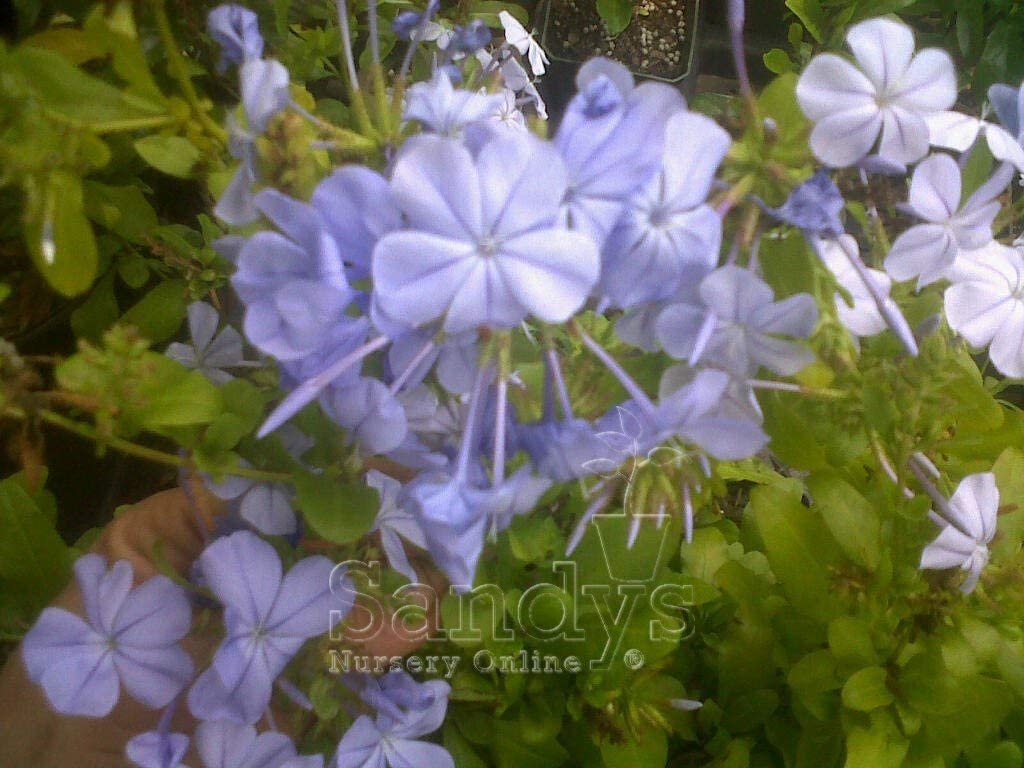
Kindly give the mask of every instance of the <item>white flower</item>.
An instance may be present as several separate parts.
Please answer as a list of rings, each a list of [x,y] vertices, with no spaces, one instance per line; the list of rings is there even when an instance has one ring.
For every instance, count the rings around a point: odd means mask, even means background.
[[[497,103],[494,110],[490,116],[491,121],[497,124],[499,128],[516,132],[521,132],[527,129],[525,117],[518,107],[516,93],[507,87],[502,94],[503,99]]]
[[[999,504],[999,494],[993,473],[980,473],[967,476],[960,482],[948,505],[948,511],[952,518],[935,539],[922,552],[920,569],[946,569],[959,567],[969,574],[960,589],[965,593],[972,592],[989,557],[988,545],[996,532],[996,521]]]
[[[846,39],[858,66],[835,54],[820,55],[811,60],[797,85],[797,98],[804,112],[815,124],[810,140],[812,151],[823,163],[835,167],[854,165],[868,154],[882,133],[878,154],[887,161],[905,165],[921,159],[928,152],[929,132],[925,119],[928,115],[949,109],[955,101],[957,90],[955,71],[949,54],[931,47],[914,54],[914,34],[905,24],[882,18],[860,22],[848,31]]]
[[[499,18],[504,30],[507,43],[512,46],[522,55],[527,56],[531,69],[536,76],[542,76],[546,70],[546,65],[550,63],[546,54],[530,33],[507,11],[500,11]]]
[[[1000,208],[995,198],[1010,180],[1013,168],[1003,166],[960,207],[962,183],[959,167],[952,157],[945,154],[934,154],[916,168],[912,178],[906,211],[926,222],[910,228],[898,237],[885,261],[885,269],[893,279],[900,281],[918,277],[918,288],[943,278],[959,253],[983,247],[992,240],[991,225]]]
[[[855,238],[849,235],[843,235],[837,240],[824,240],[818,252],[823,263],[833,274],[840,287],[848,293],[852,304],[838,291],[834,297],[837,314],[841,323],[856,337],[868,337],[883,332],[888,326],[868,285],[851,262],[844,248],[859,258],[859,247]],[[895,313],[900,311],[889,296],[892,282],[888,275],[880,270],[866,269],[867,274]]]
[[[980,348],[988,346],[991,361],[1003,375],[1018,378],[1024,377],[1024,259],[1020,249],[1009,247],[993,242],[987,247],[959,256],[949,275],[952,284],[945,292],[945,311],[950,327],[974,346]]]
[[[964,153],[973,146],[980,135],[984,135],[991,154],[998,161],[1011,163],[1019,171],[1024,172],[1024,149],[1010,133],[1000,126],[971,116],[952,111],[944,111],[928,116],[926,120],[932,145]]]

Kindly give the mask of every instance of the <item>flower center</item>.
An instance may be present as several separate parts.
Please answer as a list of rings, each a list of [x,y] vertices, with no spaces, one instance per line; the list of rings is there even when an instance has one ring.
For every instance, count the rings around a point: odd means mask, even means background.
[[[477,252],[480,256],[488,258],[494,256],[498,249],[498,242],[496,238],[491,235],[486,235],[479,240]]]

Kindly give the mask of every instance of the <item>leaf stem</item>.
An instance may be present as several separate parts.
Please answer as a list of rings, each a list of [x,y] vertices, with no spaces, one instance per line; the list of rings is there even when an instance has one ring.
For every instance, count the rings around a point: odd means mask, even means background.
[[[174,37],[164,0],[148,0],[154,14],[158,32],[166,52],[169,72],[178,83],[186,100],[192,108],[197,118],[209,134],[223,143],[227,142],[228,136],[226,130],[212,119],[201,102],[189,75],[188,67]]]

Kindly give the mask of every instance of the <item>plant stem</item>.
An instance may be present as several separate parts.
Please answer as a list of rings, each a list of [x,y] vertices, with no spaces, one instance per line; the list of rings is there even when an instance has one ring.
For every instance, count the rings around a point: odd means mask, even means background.
[[[3,412],[4,416],[22,420],[26,420],[33,416],[50,425],[79,436],[101,446],[113,449],[125,454],[156,463],[180,468],[191,466],[191,462],[187,457],[170,453],[138,444],[119,437],[101,435],[95,428],[47,409],[36,410],[29,414],[20,408],[8,407]],[[233,467],[227,474],[265,481],[286,482],[291,480],[291,474],[243,467]]]
[[[167,13],[164,0],[148,0],[154,14],[158,32],[167,54],[169,71],[178,83],[186,100],[192,108],[197,118],[209,134],[224,144],[228,138],[227,132],[211,118],[202,104],[191,80],[186,63],[176,42]]]
[[[837,400],[849,398],[849,394],[841,390],[828,388],[815,388],[792,383],[767,380],[752,379],[747,381],[752,389],[779,391]]]

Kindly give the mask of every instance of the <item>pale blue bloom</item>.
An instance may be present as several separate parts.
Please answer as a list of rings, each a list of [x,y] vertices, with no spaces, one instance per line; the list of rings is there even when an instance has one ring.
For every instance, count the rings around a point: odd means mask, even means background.
[[[634,195],[602,250],[603,266],[600,290],[615,306],[626,307],[670,297],[682,282],[700,281],[717,263],[721,239],[721,218],[706,202],[717,168],[731,144],[730,136],[709,118],[695,113],[679,112],[667,120],[662,168]]]
[[[256,137],[264,133],[269,120],[290,104],[289,73],[283,65],[273,59],[247,58],[239,67],[239,76],[242,105],[246,118],[245,128],[230,121],[228,149],[232,157],[241,161],[234,176],[214,208],[214,214],[230,225],[241,226],[253,223],[258,217],[253,188],[260,178],[258,154],[255,143]]]
[[[422,549],[427,547],[425,536],[416,518],[399,503],[402,490],[400,482],[376,470],[370,470],[366,476],[366,483],[377,490],[380,496],[380,506],[373,530],[379,532],[383,549],[391,568],[402,574],[412,583],[418,582],[418,576],[410,562],[402,539]]]
[[[222,384],[235,378],[225,369],[254,366],[259,363],[244,360],[242,337],[233,327],[227,325],[218,333],[219,315],[216,309],[204,302],[194,302],[187,308],[188,324],[192,341],[191,345],[175,342],[170,344],[165,352],[167,356],[188,368],[197,370],[213,382]]]
[[[254,12],[242,6],[233,4],[223,4],[211,10],[207,19],[207,29],[210,36],[221,48],[221,56],[218,63],[218,71],[223,72],[229,64],[239,64],[251,59],[261,59],[263,52],[264,42],[259,30],[258,17]]]
[[[321,216],[328,233],[333,237],[340,257],[344,264],[350,280],[361,280],[369,277],[371,256],[377,241],[385,234],[401,227],[401,214],[393,198],[387,180],[377,172],[363,166],[346,165],[334,172],[318,184],[312,196],[311,203]]]
[[[333,768],[455,768],[455,764],[449,752],[439,745],[419,740],[406,734],[400,729],[383,727],[364,714],[356,720],[339,743]]]
[[[779,220],[807,232],[827,238],[839,237],[846,231],[840,217],[845,205],[844,199],[827,171],[819,170],[809,179],[794,189],[783,205],[777,208],[764,208],[768,213]]]
[[[447,709],[451,686],[443,680],[430,680],[419,682],[403,669],[376,676],[358,676],[357,688],[360,699],[377,711],[377,724],[387,729],[397,729],[411,737],[428,734],[440,728],[443,723]]]
[[[961,206],[962,183],[960,169],[955,160],[948,155],[939,153],[931,156],[918,165],[911,180],[907,212],[925,221],[910,228],[896,239],[884,263],[887,273],[898,282],[917,277],[919,288],[943,278],[959,253],[983,247],[992,240],[992,224],[1001,207],[997,199],[1014,173],[1009,165],[1003,166]]]
[[[193,676],[193,663],[178,643],[188,632],[191,624],[191,607],[183,590],[164,576],[154,576],[134,590],[132,565],[126,560],[117,561],[108,572],[104,558],[93,553],[79,558],[74,567],[85,609],[85,619],[61,608],[46,608],[24,639],[22,655],[29,678],[42,687],[53,709],[61,714],[104,717],[116,706],[122,683],[134,699],[150,707],[163,707],[175,698]]]
[[[294,494],[289,484],[260,481],[245,477],[230,475],[220,482],[207,481],[206,485],[214,495],[223,500],[234,502],[237,506],[237,512],[242,519],[262,533],[269,535],[291,535],[297,531],[297,518],[290,502]],[[251,467],[249,462],[241,459],[240,466]]]
[[[906,24],[886,18],[875,18],[851,26],[845,39],[853,53],[856,65],[837,55],[829,53],[816,56],[801,75],[796,92],[800,106],[815,125],[810,137],[811,150],[822,162],[833,167],[844,167],[856,164],[866,156],[880,139],[878,154],[886,160],[905,165],[916,162],[926,155],[929,145],[929,132],[926,117],[950,109],[956,99],[957,83],[953,61],[946,52],[931,47],[915,53],[914,33]]]
[[[417,83],[409,87],[404,115],[405,120],[415,120],[426,130],[443,136],[456,137],[469,125],[485,120],[500,107],[503,97],[499,94],[485,94],[453,87],[449,74],[443,69],[437,69],[430,81]]]
[[[150,731],[137,735],[128,741],[125,748],[126,757],[139,768],[188,768],[181,763],[190,745],[190,740],[187,735],[179,733],[168,733],[157,731]]]
[[[685,108],[685,103],[677,90],[664,84],[650,83],[635,86],[632,76],[624,66],[603,58],[588,61],[577,74],[578,93],[568,106],[554,141],[568,169],[570,183],[563,198],[562,215],[572,228],[585,233],[601,247],[633,195],[658,171],[661,164],[666,122],[671,115]]]
[[[661,312],[656,323],[657,337],[665,351],[674,357],[696,363],[698,359],[741,378],[753,375],[761,365],[781,375],[793,375],[814,360],[810,350],[783,337],[807,338],[817,324],[818,312],[813,297],[807,294],[797,294],[776,303],[771,287],[749,270],[729,265],[712,272],[699,286],[699,302],[671,304]]]
[[[223,721],[201,723],[196,730],[196,746],[205,768],[282,768],[296,757],[296,748],[289,737],[274,730],[259,734],[252,726]]]
[[[321,397],[321,402],[328,416],[347,431],[351,437],[367,454],[384,454],[399,446],[405,439],[408,428],[403,407],[386,385],[378,379],[360,376],[351,381],[333,385]]]
[[[993,473],[981,473],[967,476],[961,481],[949,502],[945,511],[949,518],[938,536],[922,552],[920,569],[946,569],[958,567],[968,574],[960,590],[968,594],[973,591],[989,558],[988,546],[996,532],[1000,496]]]
[[[354,594],[348,581],[341,578],[326,557],[308,557],[295,564],[287,574],[283,574],[281,561],[275,550],[253,533],[242,531],[217,540],[205,549],[199,560],[205,582],[225,608],[224,615],[227,636],[215,654],[211,666],[199,676],[189,693],[188,702],[193,715],[202,719],[254,723],[268,707],[274,680],[308,639],[325,633],[343,618],[351,606]]]
[[[598,277],[599,258],[593,243],[586,236],[560,228],[554,219],[568,182],[564,167],[553,147],[529,135],[492,138],[475,157],[458,141],[424,135],[408,143],[396,163],[392,180],[394,195],[407,218],[409,229],[391,233],[380,240],[373,255],[374,299],[388,316],[416,328],[442,318],[444,330],[455,333],[482,327],[511,328],[530,315],[546,322],[563,322],[579,310]]]
[[[349,286],[337,245],[316,209],[273,190],[264,190],[256,198],[258,208],[284,232],[260,232],[252,236],[241,249],[232,284],[245,306],[244,331],[251,343],[279,360],[296,360],[329,347],[340,327],[355,322],[345,312],[358,293]]]

